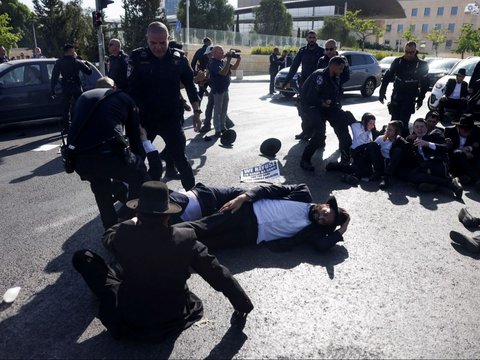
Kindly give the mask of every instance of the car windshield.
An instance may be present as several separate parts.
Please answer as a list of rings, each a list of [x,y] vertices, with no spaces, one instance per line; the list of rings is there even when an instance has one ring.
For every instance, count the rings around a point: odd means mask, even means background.
[[[451,69],[449,73],[450,75],[455,74],[457,73],[459,69],[464,68],[466,72],[466,76],[472,76],[475,67],[480,60],[480,57],[473,57],[475,58],[465,59],[461,61]]]
[[[387,57],[383,58],[383,59],[379,61],[379,64],[391,64],[395,58],[396,57]]]
[[[459,59],[444,59],[440,60],[436,60],[429,64],[429,70],[437,69],[440,70],[450,70],[455,64],[459,62]]]

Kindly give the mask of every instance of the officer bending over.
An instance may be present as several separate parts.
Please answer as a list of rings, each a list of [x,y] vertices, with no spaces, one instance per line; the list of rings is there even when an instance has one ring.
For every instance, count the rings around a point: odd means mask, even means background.
[[[423,100],[428,89],[428,64],[424,61],[419,59],[417,55],[416,42],[410,41],[405,46],[405,54],[401,57],[396,58],[392,63],[389,70],[387,70],[383,78],[379,94],[379,101],[383,104],[386,97],[386,91],[389,83],[393,81],[394,85],[391,100],[388,105],[392,120],[401,120],[403,124],[403,136],[409,136],[409,121],[412,114],[422,106]]]
[[[124,92],[113,89],[114,83],[110,78],[105,77],[97,80],[97,89],[90,90],[82,94],[75,105],[72,122],[67,138],[67,142],[74,155],[74,169],[80,175],[81,179],[89,181],[99,209],[102,222],[105,230],[118,222],[118,217],[114,207],[112,195],[114,190],[111,178],[128,183],[129,187],[128,199],[136,198],[139,194],[141,185],[149,179],[142,156],[144,152],[140,138],[138,111],[133,100]],[[124,129],[128,141],[124,136]]]
[[[130,56],[131,73],[128,79],[130,92],[140,109],[140,119],[142,126],[146,129],[148,136],[152,142],[158,134],[162,137],[181,177],[182,186],[187,190],[191,189],[195,183],[193,172],[185,154],[185,144],[186,140],[182,125],[182,106],[180,98],[180,82],[184,85],[190,102],[194,111],[193,123],[195,131],[199,130],[201,124],[200,117],[199,99],[193,79],[193,72],[183,51],[176,49],[169,48],[169,33],[165,25],[159,22],[152,22],[147,29],[147,47],[135,49]]]

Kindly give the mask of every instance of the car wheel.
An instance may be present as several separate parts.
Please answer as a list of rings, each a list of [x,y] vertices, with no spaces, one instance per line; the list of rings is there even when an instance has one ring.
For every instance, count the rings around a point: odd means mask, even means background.
[[[374,92],[376,87],[376,83],[374,79],[370,78],[366,80],[361,90],[361,93],[363,97],[368,97],[372,96]]]
[[[280,93],[284,96],[288,98],[290,98],[294,96],[296,94],[289,92],[281,91]]]

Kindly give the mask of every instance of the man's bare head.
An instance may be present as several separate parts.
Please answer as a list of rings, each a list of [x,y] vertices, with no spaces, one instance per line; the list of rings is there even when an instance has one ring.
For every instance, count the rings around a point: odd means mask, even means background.
[[[168,42],[169,34],[168,29],[163,23],[159,22],[153,22],[148,25],[147,29],[147,33],[146,35],[148,47],[155,57],[162,58],[166,55],[168,49],[168,45],[169,41]]]

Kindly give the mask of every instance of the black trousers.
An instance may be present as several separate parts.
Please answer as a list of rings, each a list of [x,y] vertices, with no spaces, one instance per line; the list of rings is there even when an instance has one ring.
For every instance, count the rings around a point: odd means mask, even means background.
[[[415,98],[401,98],[395,95],[392,95],[392,100],[389,106],[390,116],[391,114],[391,120],[399,120],[402,122],[403,126],[402,132],[402,136],[405,137],[409,135],[409,123],[411,115],[415,112]]]
[[[426,160],[421,162],[419,166],[411,170],[408,175],[409,180],[416,184],[425,183],[435,184],[446,187],[450,185],[452,181],[452,177],[448,173],[446,165],[443,161],[439,160]]]
[[[112,179],[122,181],[129,184],[128,199],[138,198],[142,184],[150,179],[143,161],[141,158],[131,153],[128,159],[122,154],[111,150],[99,148],[86,153],[76,155],[75,162],[75,170],[83,180],[88,180],[95,198],[100,214],[103,225],[105,229],[109,228],[118,222],[118,217],[114,207],[112,195],[115,189],[112,184]]]
[[[236,213],[227,212],[214,214],[196,221],[180,223],[172,226],[183,228],[190,228],[194,230],[197,236],[198,240],[205,244],[210,249],[217,249],[235,247],[251,244],[255,244],[258,234],[258,225],[256,217],[253,210],[253,203],[249,202],[243,204],[241,208]]]
[[[372,170],[379,173],[383,172],[384,168],[384,162],[381,153],[380,148],[378,144],[374,142],[369,142],[371,143],[361,145],[351,151],[353,161],[352,166],[354,171],[353,174],[360,178],[371,174]]]
[[[269,93],[272,94],[274,93],[274,84],[275,78],[278,72],[279,71],[271,71],[269,72],[270,76]]]
[[[67,84],[62,86],[62,122],[63,132],[68,132],[70,124],[71,116],[71,111],[73,106],[78,98],[83,92],[82,88],[80,84],[76,85],[74,84]]]
[[[327,109],[321,109],[317,107],[304,108],[304,116],[314,130],[313,135],[309,142],[305,148],[301,159],[310,161],[316,150],[325,148],[326,130],[326,121],[328,121],[333,128],[336,135],[339,141],[339,147],[341,154],[341,160],[350,160],[350,149],[352,141],[345,118],[345,112],[342,110],[337,108]]]
[[[449,164],[451,173],[455,176],[467,175],[473,180],[480,178],[480,157],[476,156],[471,159],[468,159],[465,153],[461,151],[453,151],[449,157],[450,162]]]
[[[450,99],[448,98],[444,101],[440,101],[439,104],[439,113],[442,117],[447,109],[447,111],[451,111],[453,110],[458,116],[464,112],[467,107],[467,101],[462,99]]]
[[[181,123],[180,119],[164,119],[165,121],[161,125],[145,123],[141,124],[146,128],[148,139],[153,142],[153,141],[157,135],[161,136],[165,143],[168,157],[173,161],[180,174],[182,186],[183,186],[185,190],[190,190],[195,185],[195,181],[193,171],[185,153],[186,147],[186,138]]]

